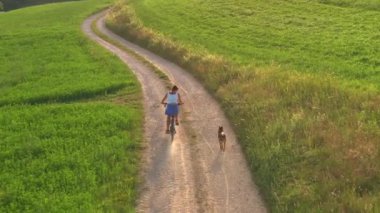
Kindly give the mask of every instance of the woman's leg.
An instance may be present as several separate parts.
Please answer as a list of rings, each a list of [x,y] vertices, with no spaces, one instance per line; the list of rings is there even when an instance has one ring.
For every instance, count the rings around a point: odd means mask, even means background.
[[[176,125],[179,125],[178,119],[178,115],[179,114],[175,115],[175,119]]]
[[[167,119],[166,128],[166,132],[170,131],[169,130],[170,122],[170,117],[168,114]]]

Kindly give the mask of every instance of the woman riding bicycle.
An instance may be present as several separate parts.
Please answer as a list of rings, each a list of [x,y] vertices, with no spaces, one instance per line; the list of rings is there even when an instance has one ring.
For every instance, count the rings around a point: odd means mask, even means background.
[[[165,113],[167,116],[167,122],[166,129],[166,133],[169,134],[169,132],[170,118],[174,116],[176,125],[179,125],[178,119],[179,105],[183,104],[179,93],[178,92],[178,87],[174,85],[171,90],[163,98],[161,103],[165,105],[166,107]]]

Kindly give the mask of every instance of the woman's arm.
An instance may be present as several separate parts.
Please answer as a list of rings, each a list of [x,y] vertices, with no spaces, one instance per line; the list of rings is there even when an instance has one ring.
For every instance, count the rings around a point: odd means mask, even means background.
[[[184,104],[182,101],[180,94],[178,92],[178,98],[179,104]]]
[[[167,97],[167,94],[165,94],[165,95],[161,102],[163,104],[165,104],[165,101]]]

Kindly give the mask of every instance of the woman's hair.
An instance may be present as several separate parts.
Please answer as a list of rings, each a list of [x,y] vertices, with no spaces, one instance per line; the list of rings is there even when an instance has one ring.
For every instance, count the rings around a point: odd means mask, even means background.
[[[175,85],[172,87],[172,91],[177,91],[178,89],[179,88]]]

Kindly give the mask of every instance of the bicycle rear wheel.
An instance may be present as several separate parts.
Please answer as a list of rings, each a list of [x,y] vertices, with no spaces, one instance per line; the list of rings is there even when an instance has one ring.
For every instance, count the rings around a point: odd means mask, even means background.
[[[170,124],[170,129],[169,127],[171,137],[171,141],[173,141],[174,137],[174,136],[176,133],[174,121],[174,117],[171,117]]]

